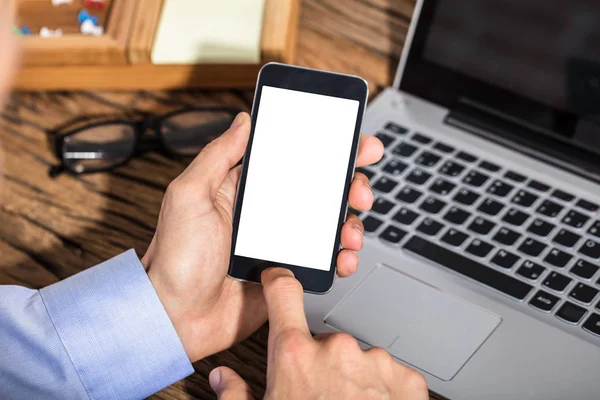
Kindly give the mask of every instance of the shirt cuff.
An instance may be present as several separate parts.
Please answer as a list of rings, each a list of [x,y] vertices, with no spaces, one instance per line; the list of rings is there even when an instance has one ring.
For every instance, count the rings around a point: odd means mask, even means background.
[[[62,281],[40,290],[41,296],[51,320],[88,394],[91,399],[139,399],[144,398],[186,377],[194,372],[180,340],[145,271],[133,249],[114,258]]]

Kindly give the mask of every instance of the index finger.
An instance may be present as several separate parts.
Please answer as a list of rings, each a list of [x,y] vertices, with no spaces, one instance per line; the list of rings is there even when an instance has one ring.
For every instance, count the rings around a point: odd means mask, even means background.
[[[304,308],[303,290],[301,285],[295,278],[291,271],[283,268],[272,268],[263,272],[261,278],[268,311],[270,330],[274,337],[278,337],[279,333],[290,330],[295,330],[310,337],[310,333],[306,319]]]
[[[361,167],[367,166],[379,162],[383,156],[384,150],[383,143],[376,137],[372,136],[362,135],[360,139],[359,149],[358,152],[356,166]]]

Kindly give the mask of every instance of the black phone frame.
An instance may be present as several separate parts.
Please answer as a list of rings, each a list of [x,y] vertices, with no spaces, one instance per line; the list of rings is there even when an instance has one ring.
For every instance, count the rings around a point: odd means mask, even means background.
[[[360,132],[368,95],[368,86],[365,80],[358,77],[276,63],[269,63],[262,68],[259,74],[252,111],[251,126],[251,132],[247,149],[242,162],[242,170],[237,193],[234,210],[232,242],[228,275],[232,278],[252,282],[260,282],[262,272],[266,269],[273,267],[279,267],[286,268],[292,271],[303,287],[304,291],[314,293],[326,293],[331,289],[335,278],[337,255],[341,248],[340,241],[340,232],[346,217],[348,201],[348,195],[353,176],[360,138]],[[303,266],[280,263],[267,260],[261,260],[235,255],[235,250],[252,146],[263,86],[268,86],[354,100],[358,101],[359,105],[351,152],[349,159],[338,223],[330,267],[328,271]],[[299,217],[290,210],[290,225],[292,216]]]

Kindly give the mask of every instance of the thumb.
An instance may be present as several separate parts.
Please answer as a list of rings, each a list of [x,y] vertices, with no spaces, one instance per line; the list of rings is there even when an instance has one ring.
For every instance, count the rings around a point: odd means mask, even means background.
[[[253,400],[251,389],[243,379],[235,372],[229,368],[225,367],[219,367],[210,372],[209,378],[209,382],[212,389],[217,394],[218,400]]]
[[[208,190],[211,198],[215,196],[224,180],[229,172],[240,160],[243,156],[249,139],[251,125],[250,116],[246,113],[240,113],[235,119],[228,131],[205,147],[202,151],[193,161],[183,174],[186,180],[194,181],[193,185],[199,191],[204,191]]]

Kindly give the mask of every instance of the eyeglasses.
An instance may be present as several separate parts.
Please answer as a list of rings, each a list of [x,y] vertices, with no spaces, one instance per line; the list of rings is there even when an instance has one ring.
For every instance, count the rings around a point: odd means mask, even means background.
[[[204,146],[228,129],[240,109],[217,106],[204,106],[181,109],[159,117],[153,116],[136,121],[120,120],[110,120],[88,124],[65,133],[51,132],[55,155],[61,160],[61,164],[50,169],[50,176],[55,177],[64,171],[79,174],[96,172],[109,170],[126,163],[136,156],[147,152],[159,150],[170,156],[196,156]]]

